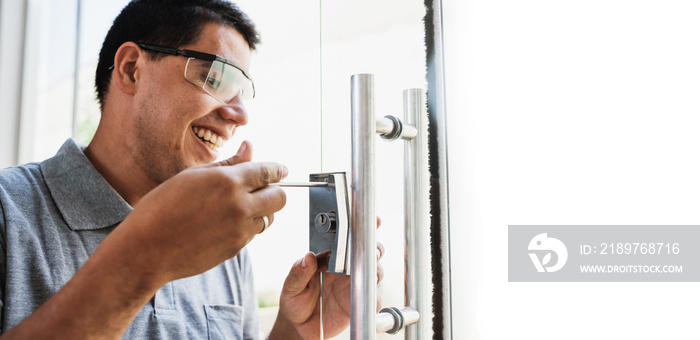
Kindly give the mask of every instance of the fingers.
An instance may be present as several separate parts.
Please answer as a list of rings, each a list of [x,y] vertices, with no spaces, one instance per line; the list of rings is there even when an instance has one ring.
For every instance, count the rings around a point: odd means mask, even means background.
[[[286,167],[280,164],[269,162],[262,162],[250,167],[254,170],[245,177],[246,182],[250,183],[253,189],[260,188],[270,183],[277,182],[286,177],[288,173],[288,171]],[[205,167],[224,166],[231,166],[244,163],[249,163],[252,159],[252,144],[248,141],[243,141],[236,154],[230,158],[204,166]]]
[[[382,243],[378,242],[377,243],[377,248],[378,252],[377,257],[377,261],[379,261],[383,256],[385,249]]]
[[[377,285],[383,280],[384,276],[384,272],[383,267],[379,262],[384,255],[385,249],[382,243],[377,242],[377,270],[376,268],[377,276]],[[377,293],[377,302],[376,311],[379,312],[382,308],[383,301],[381,295]],[[377,227],[381,224],[381,220],[377,217],[377,222],[378,226]]]
[[[377,242],[377,284],[379,284],[382,280],[384,276],[384,272],[383,267],[379,262],[383,256],[385,250],[383,245],[379,242]]]
[[[240,216],[248,216],[250,222],[249,226],[251,234],[258,234],[264,232],[273,222],[274,218],[273,214],[283,208],[286,204],[286,193],[281,187],[269,187],[268,183],[277,182],[287,176],[288,170],[284,165],[270,162],[262,163],[247,162],[250,158],[250,150],[245,141],[241,146],[237,155],[224,162],[227,166],[220,166],[215,169],[226,177],[218,179],[219,186],[225,186],[231,194],[222,196],[230,199],[236,209],[231,209],[230,213]],[[266,216],[267,222],[261,217]]]
[[[332,251],[331,250],[327,250],[316,254],[316,255],[318,270],[321,271],[327,271],[329,266],[330,256]]]
[[[317,269],[317,264],[316,257],[312,252],[308,252],[304,257],[296,262],[292,267],[285,281],[283,288],[283,294],[290,296],[296,296],[304,292]]]
[[[248,162],[252,161],[252,144],[248,141],[243,141],[236,154],[233,156],[225,160],[211,164],[211,166],[229,166],[241,163]]]
[[[231,197],[236,199],[238,205],[242,205],[246,214],[255,219],[259,219],[263,216],[270,218],[272,214],[282,209],[286,204],[286,193],[282,188],[274,186],[268,186],[269,183],[278,182],[287,176],[288,170],[284,165],[270,162],[245,162],[239,163],[234,166],[225,166],[216,168],[220,171],[227,177],[222,180],[227,181],[232,192],[237,192]],[[242,196],[234,197],[242,194],[246,196],[241,200]],[[257,234],[263,228],[255,230]],[[261,225],[259,220],[255,225]],[[221,186],[224,183],[219,182]],[[271,225],[272,219],[269,220]]]
[[[228,159],[207,165],[202,167],[209,167],[243,165],[241,172],[241,181],[247,185],[251,192],[266,186],[270,183],[278,182],[283,179],[288,175],[288,169],[283,165],[276,163],[269,162],[251,163],[252,157],[252,144],[248,141],[243,141],[236,154]]]
[[[269,224],[272,224],[274,217],[272,214],[282,209],[286,204],[286,192],[281,188],[272,186],[268,186],[250,193],[253,203],[250,207],[252,210],[252,216],[256,217],[267,216],[269,220]]]
[[[246,186],[249,190],[249,193],[265,187],[269,184],[278,182],[287,177],[288,173],[287,167],[281,164],[270,162],[258,162],[254,163],[246,162],[248,163],[237,164],[241,171],[240,174],[242,184]],[[283,190],[280,188],[274,188],[276,189]]]

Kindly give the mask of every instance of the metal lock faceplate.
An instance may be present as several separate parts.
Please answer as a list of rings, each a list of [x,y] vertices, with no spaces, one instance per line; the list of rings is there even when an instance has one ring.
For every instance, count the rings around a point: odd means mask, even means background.
[[[331,249],[327,272],[347,274],[347,266],[349,238],[349,214],[348,195],[345,172],[329,173],[310,174],[310,182],[328,182],[327,186],[309,187],[309,250],[317,254]]]

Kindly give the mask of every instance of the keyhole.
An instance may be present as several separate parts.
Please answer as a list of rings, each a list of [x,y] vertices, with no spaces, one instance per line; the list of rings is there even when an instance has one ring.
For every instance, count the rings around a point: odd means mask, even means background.
[[[318,232],[325,233],[336,233],[335,218],[335,212],[330,212],[328,213],[320,213],[316,216],[315,221],[315,225]]]
[[[328,218],[326,214],[320,214],[317,216],[318,222],[318,224],[322,225],[326,225]]]

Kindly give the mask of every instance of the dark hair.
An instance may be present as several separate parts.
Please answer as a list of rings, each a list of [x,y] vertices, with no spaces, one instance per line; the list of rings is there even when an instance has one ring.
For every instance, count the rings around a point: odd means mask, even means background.
[[[178,48],[191,43],[197,39],[206,24],[212,22],[230,26],[242,35],[252,51],[260,41],[260,38],[254,24],[246,14],[239,9],[237,5],[224,0],[132,0],[115,19],[103,43],[96,71],[95,84],[97,98],[102,108],[111,77],[111,70],[116,52],[123,43],[131,41]],[[153,53],[148,56],[153,59],[158,59],[165,56],[159,53]]]

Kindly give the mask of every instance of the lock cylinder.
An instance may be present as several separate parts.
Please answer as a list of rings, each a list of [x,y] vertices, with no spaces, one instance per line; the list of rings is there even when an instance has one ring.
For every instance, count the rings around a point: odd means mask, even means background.
[[[327,213],[320,213],[316,215],[315,222],[315,226],[317,231],[321,233],[335,233],[337,228],[336,219],[336,212],[329,212]]]

